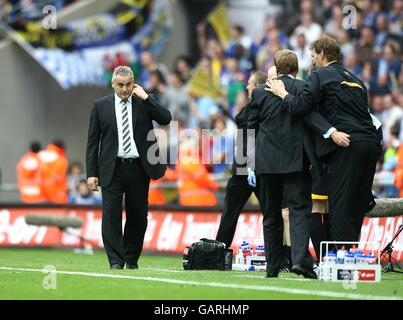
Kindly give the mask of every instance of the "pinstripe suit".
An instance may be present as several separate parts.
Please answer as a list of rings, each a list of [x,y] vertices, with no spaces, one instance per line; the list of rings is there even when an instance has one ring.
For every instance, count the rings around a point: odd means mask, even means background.
[[[286,193],[290,216],[292,263],[312,268],[312,259],[308,251],[310,218],[312,205],[311,200],[311,178],[309,170],[310,162],[319,165],[310,136],[310,134],[301,118],[294,117],[284,108],[282,100],[265,91],[263,86],[254,90],[252,96],[252,106],[249,112],[248,123],[248,128],[257,130],[256,139],[255,160],[256,164],[255,169],[260,181],[260,202],[264,217],[264,237],[267,263],[267,273],[278,273],[282,259],[283,231],[283,223],[281,211],[281,205],[284,194]],[[304,82],[285,76],[279,78],[284,81],[287,91],[298,95],[304,89]]]

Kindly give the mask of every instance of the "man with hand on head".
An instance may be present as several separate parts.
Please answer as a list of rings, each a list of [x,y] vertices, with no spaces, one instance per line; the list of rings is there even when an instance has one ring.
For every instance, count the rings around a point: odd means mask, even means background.
[[[157,143],[153,130],[153,120],[162,125],[168,125],[171,120],[171,114],[151,94],[147,94],[141,86],[135,84],[132,70],[126,66],[120,66],[115,68],[112,79],[113,94],[96,100],[92,109],[89,128],[86,156],[87,182],[91,190],[97,190],[98,186],[102,186],[102,238],[111,269],[122,269],[126,263],[127,269],[137,269],[147,225],[149,179],[160,179],[165,173],[166,165],[162,163],[159,157],[159,150],[153,146]],[[123,195],[125,201],[126,221],[123,234],[122,231],[122,209]],[[150,148],[156,152],[149,152]]]

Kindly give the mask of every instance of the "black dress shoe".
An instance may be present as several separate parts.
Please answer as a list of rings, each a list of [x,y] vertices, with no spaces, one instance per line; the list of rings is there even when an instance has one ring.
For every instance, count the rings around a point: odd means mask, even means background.
[[[310,268],[297,264],[292,267],[291,272],[295,273],[295,274],[304,276],[304,278],[313,279],[317,279],[317,275],[316,274],[313,270],[314,269]]]
[[[123,265],[117,264],[115,264],[111,266],[110,269],[112,270],[123,269]]]
[[[126,269],[138,269],[138,265],[136,264],[126,264]]]

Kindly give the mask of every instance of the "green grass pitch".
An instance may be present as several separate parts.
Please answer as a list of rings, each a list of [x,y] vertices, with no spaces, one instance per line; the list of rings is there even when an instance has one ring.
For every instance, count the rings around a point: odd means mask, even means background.
[[[1,248],[0,253],[0,300],[18,299],[58,299],[118,299],[163,300],[245,300],[302,299],[403,299],[403,274],[391,273],[382,273],[382,283],[327,283],[317,280],[308,280],[293,274],[281,274],[278,279],[267,279],[264,272],[210,271],[183,271],[181,255],[155,255],[144,253],[140,258],[138,270],[109,270],[105,253],[101,250],[92,255],[78,254],[70,250],[42,249],[21,249]],[[52,266],[52,272],[41,272],[47,266]]]

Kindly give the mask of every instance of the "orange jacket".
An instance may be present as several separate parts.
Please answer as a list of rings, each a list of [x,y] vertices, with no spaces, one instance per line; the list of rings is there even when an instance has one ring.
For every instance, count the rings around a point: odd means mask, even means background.
[[[198,163],[178,163],[177,169],[179,180],[179,204],[186,206],[212,206],[217,205],[217,200],[214,192],[218,189],[218,184],[215,180],[211,180],[205,165]]]
[[[52,144],[50,144],[45,150],[40,152],[39,154],[41,162],[40,172],[41,176],[41,182],[42,191],[48,202],[55,203],[59,203],[63,204],[68,202],[67,189],[67,178],[68,162],[66,158],[64,150]]]
[[[177,179],[177,175],[176,171],[171,169],[172,168],[167,167],[165,174],[161,179],[157,180],[150,180],[150,187],[149,192],[148,203],[152,205],[161,205],[166,204],[166,199],[163,192],[161,188],[161,182],[165,180],[166,181],[172,181]]]
[[[20,195],[21,201],[25,203],[38,203],[46,201],[41,189],[40,168],[40,161],[38,153],[32,152],[30,151],[24,155],[16,165],[17,178],[18,188]]]

